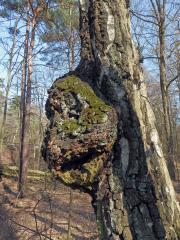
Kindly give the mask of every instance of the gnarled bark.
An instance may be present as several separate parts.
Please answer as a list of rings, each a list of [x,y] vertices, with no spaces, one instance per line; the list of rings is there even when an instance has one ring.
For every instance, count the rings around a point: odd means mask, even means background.
[[[130,35],[130,22],[128,9],[129,1],[121,0],[80,0],[80,22],[82,47],[81,52],[81,61],[78,67],[73,74],[90,84],[98,96],[108,102],[116,111],[118,119],[118,131],[116,141],[106,162],[103,166],[103,171],[99,171],[96,180],[96,184],[92,184],[90,192],[93,198],[93,205],[95,209],[98,224],[101,235],[101,239],[124,239],[128,240],[132,239],[143,240],[166,239],[178,239],[178,234],[180,229],[179,216],[179,206],[176,200],[175,193],[168,173],[155,124],[155,118],[148,100],[147,95],[146,88],[143,77],[143,71],[139,63],[139,57]],[[58,155],[56,160],[50,160],[51,167],[55,167],[54,162],[58,163]],[[76,175],[73,180],[78,184],[78,179]],[[69,172],[74,167],[69,165]],[[47,144],[49,136],[47,136],[45,141]],[[82,161],[74,165],[78,164],[82,165]]]

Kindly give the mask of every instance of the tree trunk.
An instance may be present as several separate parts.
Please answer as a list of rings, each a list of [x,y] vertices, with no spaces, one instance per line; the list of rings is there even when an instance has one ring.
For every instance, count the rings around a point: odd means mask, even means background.
[[[69,29],[70,33],[68,41],[68,45],[69,49],[68,48],[69,55],[68,53],[69,57],[68,55],[69,60],[68,58],[69,66],[69,71],[73,71],[74,70],[74,66],[75,62],[74,55],[75,54],[74,51],[73,31],[72,24],[72,6],[73,5],[69,4]]]
[[[26,92],[27,78],[28,58],[29,38],[30,25],[30,21],[29,17],[27,17],[26,30],[25,44],[24,51],[24,57],[22,67],[22,72],[21,87],[21,91],[20,110],[20,154],[19,159],[20,157],[19,174],[18,185],[19,197],[23,197],[25,192],[25,188],[27,175],[27,170],[26,172],[27,166],[27,160],[26,162],[27,152],[28,152],[26,148],[27,144],[26,143],[26,131],[27,133],[26,126]]]
[[[166,165],[155,124],[155,118],[148,99],[138,52],[132,41],[130,32],[129,1],[123,0],[80,0],[80,25],[81,47],[81,62],[74,72],[59,79],[55,82],[49,92],[49,97],[46,105],[47,115],[50,120],[49,128],[47,130],[42,149],[43,156],[61,179],[69,185],[78,186],[89,192],[92,196],[100,234],[100,239],[107,240],[117,240],[121,239],[130,240],[156,240],[164,239],[173,240],[177,239],[180,228],[179,216],[180,210]],[[104,104],[100,106],[98,98],[94,100],[93,91],[88,92],[80,89],[89,88],[80,79],[89,83],[98,96],[104,100]],[[102,111],[110,113],[102,121],[87,121],[94,116],[100,116]],[[108,102],[113,108],[106,109]],[[83,136],[82,125],[86,129]],[[73,128],[68,125],[74,123]],[[93,129],[92,122],[96,122]],[[88,117],[84,117],[88,113]]]
[[[101,174],[99,182],[92,194],[93,198],[93,205],[95,209],[98,224],[101,235],[101,239],[136,239],[140,240],[163,239],[178,239],[178,233],[180,229],[179,216],[179,206],[176,200],[175,193],[169,176],[155,124],[155,118],[147,97],[146,87],[144,82],[142,69],[139,63],[139,56],[130,36],[130,21],[128,9],[129,1],[121,0],[98,1],[90,0],[91,1],[81,0],[80,3],[81,53],[81,61],[75,73],[82,79],[88,82],[95,90],[98,95],[106,99],[116,110],[119,118],[118,131],[118,139],[114,151],[114,157]]]
[[[166,138],[167,152],[167,159],[168,169],[170,173],[171,178],[175,180],[176,178],[175,166],[174,159],[174,150],[173,145],[174,145],[172,129],[172,118],[170,110],[170,103],[167,84],[166,70],[165,51],[165,25],[164,27],[165,22],[164,21],[165,17],[165,13],[163,13],[163,9],[160,8],[159,11],[160,18],[159,29],[159,46],[160,48],[159,53],[160,57],[159,60],[160,80],[161,91],[162,97],[162,101],[164,118],[165,134]]]
[[[170,137],[171,131],[170,123],[169,110],[169,106],[168,91],[167,86],[166,69],[165,58],[164,54],[165,49],[164,34],[165,34],[164,30],[160,28],[159,33],[160,51],[159,70],[160,68],[160,83],[162,96],[162,100],[164,116],[164,121],[166,134],[167,142],[168,142]]]
[[[180,101],[180,50],[178,48],[178,43],[177,41],[175,53],[177,64],[177,73],[178,77],[177,78],[177,82],[179,97],[179,103]]]
[[[29,16],[28,15],[26,34],[26,38],[24,60],[24,67],[22,80],[22,84],[21,89],[22,87],[21,96],[21,131],[20,152],[20,162],[19,183],[19,197],[23,197],[25,193],[26,184],[27,180],[27,173],[29,161],[29,135],[30,123],[31,101],[31,95],[32,77],[33,67],[32,63],[33,57],[33,51],[35,43],[36,16],[35,18],[35,15],[32,19],[30,24],[30,20]],[[30,43],[29,45],[29,39],[28,41],[29,35],[30,25],[32,29],[30,39]],[[27,84],[26,81],[26,77],[27,79]]]

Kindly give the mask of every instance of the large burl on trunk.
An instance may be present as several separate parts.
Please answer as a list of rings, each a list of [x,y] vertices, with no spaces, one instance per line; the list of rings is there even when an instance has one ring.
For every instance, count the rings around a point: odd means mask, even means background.
[[[78,78],[73,75],[56,81],[50,91],[49,97],[46,106],[47,115],[50,120],[50,125],[46,132],[46,136],[44,140],[43,153],[44,158],[48,161],[49,167],[55,170],[55,172],[64,183],[73,185],[78,187],[82,187],[85,191],[91,191],[99,181],[97,177],[101,176],[101,172],[108,163],[112,157],[112,149],[117,137],[117,116],[115,111],[98,97],[95,94],[92,89],[88,84],[83,82]]]
[[[92,197],[101,239],[105,240],[130,239],[145,240],[165,239],[174,240],[179,238],[180,228],[179,216],[180,212],[173,187],[167,169],[155,124],[154,116],[149,102],[143,77],[143,71],[139,63],[139,56],[130,36],[129,1],[121,0],[80,0],[81,61],[75,71],[55,81],[49,92],[49,96],[46,107],[47,115],[50,121],[43,144],[43,156],[62,181],[71,186],[80,188],[90,193]]]

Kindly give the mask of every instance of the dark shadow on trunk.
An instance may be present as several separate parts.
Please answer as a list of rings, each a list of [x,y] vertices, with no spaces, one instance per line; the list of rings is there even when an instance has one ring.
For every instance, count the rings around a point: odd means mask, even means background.
[[[109,203],[110,199],[114,202],[115,207],[114,211],[117,211],[117,216],[121,219],[122,223],[121,229],[111,229],[112,233],[121,235],[117,232],[122,230],[121,239],[127,239],[123,232],[126,232],[126,228],[130,228],[133,239],[161,239],[165,238],[165,230],[160,215],[157,202],[158,197],[155,192],[154,185],[155,178],[154,174],[158,176],[158,172],[156,173],[153,169],[149,169],[150,165],[146,160],[147,155],[156,157],[156,152],[155,154],[153,143],[148,144],[151,146],[146,153],[144,151],[145,147],[141,135],[140,128],[140,124],[137,116],[133,109],[131,104],[127,97],[128,93],[126,91],[124,100],[128,106],[126,106],[117,101],[112,94],[112,86],[108,85],[108,78],[105,82],[100,93],[98,87],[94,84],[99,73],[93,68],[92,78],[88,76],[88,81],[98,96],[115,108],[121,107],[122,111],[118,116],[120,121],[124,125],[118,126],[118,138],[114,148],[114,157],[112,161],[108,163],[100,177],[104,181],[97,184],[91,193],[90,193],[93,199],[92,203],[98,220],[101,219],[100,232],[104,231],[102,239],[111,239],[107,232],[108,231],[107,224],[111,226],[109,213],[110,209]],[[123,149],[121,149],[118,143],[122,137],[126,138],[128,140],[130,147],[129,155],[130,159],[125,176],[123,174],[121,155]],[[117,187],[121,187],[121,191],[116,191],[112,193],[109,187],[110,182],[109,175],[112,168],[112,175],[116,177],[117,183],[116,181]],[[86,81],[84,70],[80,68],[74,73],[81,79]],[[123,114],[123,108],[127,107],[129,114],[127,115]],[[127,212],[127,216],[124,216],[123,208],[125,208]],[[137,225],[141,233],[138,237],[137,233]],[[119,201],[119,194],[122,194],[122,202]],[[115,73],[116,69],[111,69],[111,72]],[[119,87],[125,90],[123,86]],[[108,91],[109,93],[109,99],[108,96]],[[150,228],[148,225],[149,221]]]

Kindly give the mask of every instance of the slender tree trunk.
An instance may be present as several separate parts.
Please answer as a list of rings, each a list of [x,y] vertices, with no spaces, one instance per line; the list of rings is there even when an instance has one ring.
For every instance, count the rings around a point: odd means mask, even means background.
[[[30,24],[30,20],[29,16],[27,16],[26,33],[24,51],[24,56],[22,68],[22,72],[21,89],[20,111],[20,154],[19,159],[20,157],[19,176],[18,185],[19,197],[23,197],[25,193],[25,189],[27,174],[27,165],[26,163],[27,151],[26,147],[27,145],[25,141],[26,141],[26,135],[27,131],[26,122],[27,113],[26,104],[26,97],[27,77],[28,62],[29,46],[29,38]]]
[[[143,240],[165,239],[172,240],[178,239],[178,234],[180,229],[179,214],[179,206],[176,200],[175,194],[166,165],[155,124],[155,118],[148,100],[146,88],[144,81],[142,68],[140,67],[138,55],[131,38],[130,31],[130,21],[128,9],[129,1],[123,0],[101,0],[97,1],[93,0],[80,0],[80,5],[81,51],[81,61],[75,72],[82,79],[88,82],[94,89],[98,95],[106,99],[116,110],[119,118],[118,131],[118,139],[114,149],[113,158],[107,165],[99,177],[99,181],[92,193],[94,206],[101,235],[101,239],[106,240],[132,239]]]
[[[20,159],[20,163],[19,184],[19,197],[23,197],[25,193],[27,179],[27,175],[29,160],[29,134],[30,124],[31,102],[31,90],[32,86],[33,60],[33,51],[35,43],[36,18],[34,15],[30,23],[30,21],[29,15],[28,17],[26,34],[25,55],[25,59],[22,82],[22,104],[21,108],[22,116],[21,125],[22,123],[21,130],[21,138]],[[28,44],[29,40],[28,40],[30,28],[30,24],[32,29],[30,39],[30,43]],[[26,77],[27,79],[27,85],[26,82]]]
[[[176,115],[174,119],[174,133],[175,143],[176,157],[175,161],[176,165],[176,177],[177,175],[176,180],[179,181],[180,181],[179,175],[178,162],[179,162],[178,157],[178,140],[177,125],[178,125],[177,121],[178,117],[177,114],[178,116],[177,110],[175,115]],[[177,83],[179,98],[179,105],[180,103],[180,52],[178,48],[178,40],[176,44],[175,48],[176,46],[175,53],[176,58],[177,78],[176,83]]]
[[[176,48],[176,54],[177,68],[177,75],[178,75],[177,79],[177,83],[179,95],[179,103],[180,101],[180,50],[178,48],[178,43],[177,41]]]
[[[30,126],[31,108],[31,101],[32,83],[33,65],[33,51],[35,44],[35,40],[36,22],[36,18],[34,17],[32,18],[31,27],[32,28],[31,35],[31,39],[29,47],[28,62],[28,71],[27,88],[26,105],[27,112],[26,113],[27,117],[26,124],[27,133],[26,134],[26,138],[28,153],[26,163],[27,161],[26,168],[26,172],[27,172],[29,161],[30,152],[29,154],[30,135]]]
[[[174,147],[173,137],[172,122],[172,118],[170,110],[170,103],[167,85],[166,69],[165,52],[165,38],[164,19],[164,15],[165,14],[161,13],[162,9],[160,13],[160,17],[161,19],[159,25],[159,34],[160,54],[159,64],[160,74],[160,82],[162,98],[163,111],[164,117],[164,121],[165,131],[167,150],[167,159],[168,167],[170,174],[170,175],[175,181],[176,177],[175,169],[174,156],[174,150],[173,145]]]
[[[159,33],[160,51],[160,59],[159,63],[160,75],[160,82],[162,97],[163,108],[164,116],[165,129],[166,133],[167,143],[169,140],[169,139],[171,132],[170,124],[169,109],[169,103],[168,94],[167,83],[166,72],[165,55],[165,47],[164,36],[165,32],[164,31],[162,26],[162,28],[160,27]]]
[[[70,3],[69,8],[69,26],[70,34],[68,43],[69,47],[69,71],[73,71],[74,69],[75,60],[74,59],[74,48],[73,35],[72,20],[72,7]]]

